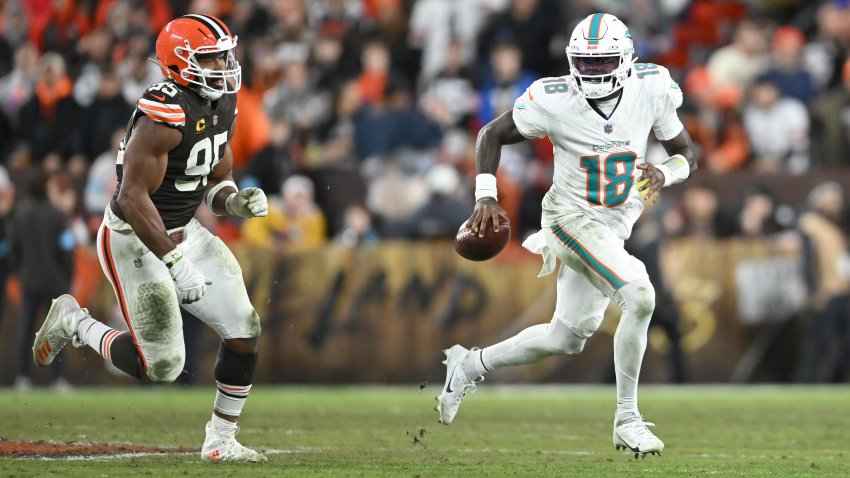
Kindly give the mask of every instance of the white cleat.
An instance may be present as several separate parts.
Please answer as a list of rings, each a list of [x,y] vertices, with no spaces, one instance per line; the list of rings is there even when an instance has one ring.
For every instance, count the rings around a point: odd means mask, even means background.
[[[238,432],[238,426],[229,431],[220,431],[210,421],[205,426],[206,436],[201,453],[201,457],[205,460],[213,462],[267,462],[268,460],[266,456],[254,450],[248,448],[240,444],[235,437]]]
[[[654,426],[655,423],[645,422],[641,416],[637,416],[629,420],[615,425],[613,433],[613,442],[616,450],[627,449],[634,454],[635,460],[639,457],[644,458],[647,454],[651,454],[660,456],[665,444],[651,432],[647,427]]]
[[[436,397],[438,404],[435,409],[440,415],[439,422],[445,425],[452,423],[466,394],[476,391],[476,384],[484,380],[483,375],[474,379],[469,379],[461,365],[470,352],[478,349],[469,350],[459,345],[455,345],[449,349],[443,351],[447,358],[443,363],[447,366],[447,375],[443,390],[440,395]]]
[[[88,310],[80,307],[72,295],[64,294],[53,300],[42,327],[36,334],[35,340],[32,348],[34,361],[38,365],[43,367],[49,365],[70,340],[76,348],[84,345],[77,336],[77,330],[80,322],[83,318],[88,316]]]

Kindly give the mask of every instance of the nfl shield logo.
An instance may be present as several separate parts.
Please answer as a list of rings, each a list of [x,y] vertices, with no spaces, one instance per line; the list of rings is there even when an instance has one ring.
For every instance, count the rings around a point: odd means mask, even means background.
[[[218,115],[214,115],[213,118],[213,126],[216,126],[218,122]]]
[[[608,134],[609,134],[613,132],[613,126],[611,123],[608,123],[604,124],[604,132]]]

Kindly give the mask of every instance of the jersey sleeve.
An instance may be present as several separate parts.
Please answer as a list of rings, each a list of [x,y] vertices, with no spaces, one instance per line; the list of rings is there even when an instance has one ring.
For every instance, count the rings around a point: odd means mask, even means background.
[[[537,80],[530,86],[526,90],[514,103],[512,116],[519,132],[526,138],[538,138],[547,136],[549,131],[548,122],[548,115],[542,103],[544,96],[541,80]]]
[[[669,71],[665,68],[658,66],[662,73],[656,78],[652,78],[652,81],[656,82],[655,102],[656,117],[653,127],[653,131],[657,139],[664,141],[672,139],[680,133],[684,128],[676,112],[683,102],[683,95],[679,86],[670,76]]]
[[[184,110],[177,97],[179,95],[170,95],[163,90],[155,89],[157,85],[154,85],[143,94],[136,104],[138,110],[152,120],[174,128],[182,128],[186,122]]]

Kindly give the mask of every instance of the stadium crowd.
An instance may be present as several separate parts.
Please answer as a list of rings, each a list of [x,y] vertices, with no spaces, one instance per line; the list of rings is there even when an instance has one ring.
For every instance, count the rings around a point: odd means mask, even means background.
[[[137,98],[163,74],[153,61],[156,34],[171,18],[191,11],[220,16],[237,36],[243,78],[233,150],[239,186],[260,185],[271,197],[269,220],[239,222],[233,218],[216,218],[202,207],[198,216],[223,239],[298,251],[336,240],[351,245],[379,240],[451,237],[471,210],[475,138],[481,126],[512,107],[514,101],[537,77],[567,75],[565,48],[575,22],[596,10],[616,14],[631,28],[639,61],[665,65],[686,92],[680,115],[701,150],[700,171],[720,175],[746,170],[762,174],[802,175],[814,171],[847,168],[846,153],[850,148],[850,6],[846,0],[799,1],[673,0],[245,0],[9,0],[3,3],[0,23],[0,253],[3,281],[13,267],[8,234],[15,220],[15,205],[28,195],[28,181],[46,182],[46,196],[68,218],[66,244],[90,245],[116,185],[114,166],[118,147]],[[843,191],[837,182],[818,185],[807,204],[782,205],[768,188],[750,185],[739,204],[731,204],[712,185],[695,180],[693,186],[661,202],[638,228],[653,220],[662,232],[636,234],[636,248],[673,236],[718,237],[767,235],[791,229],[846,238]],[[519,239],[539,227],[541,198],[551,184],[553,156],[547,139],[505,147],[498,174],[500,197]],[[847,280],[833,277],[818,299],[824,307],[834,295],[842,297],[846,315]],[[805,220],[804,208],[829,220],[824,224]],[[649,159],[665,153],[655,144]]]

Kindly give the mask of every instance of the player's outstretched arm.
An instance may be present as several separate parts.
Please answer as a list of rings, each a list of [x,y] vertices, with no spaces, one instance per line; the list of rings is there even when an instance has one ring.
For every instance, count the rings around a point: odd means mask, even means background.
[[[696,149],[687,130],[683,129],[680,133],[672,139],[660,142],[669,156],[665,162],[656,166],[649,163],[642,163],[636,167],[643,171],[638,182],[638,190],[649,205],[654,204],[663,187],[684,181],[697,167],[697,158]]]
[[[490,220],[495,230],[501,218],[507,223],[507,214],[498,203],[497,199],[495,174],[499,165],[502,145],[515,144],[526,139],[519,131],[513,119],[512,111],[507,111],[483,127],[479,133],[476,142],[476,166],[477,170],[476,185],[476,202],[474,210],[467,223],[469,228],[481,236],[485,233],[483,229]]]
[[[215,165],[211,172],[205,196],[208,206],[213,213],[220,216],[227,215],[234,215],[247,218],[268,216],[268,204],[266,196],[262,189],[254,187],[238,190],[232,176],[233,154],[229,142],[225,147],[225,152],[221,161]]]

